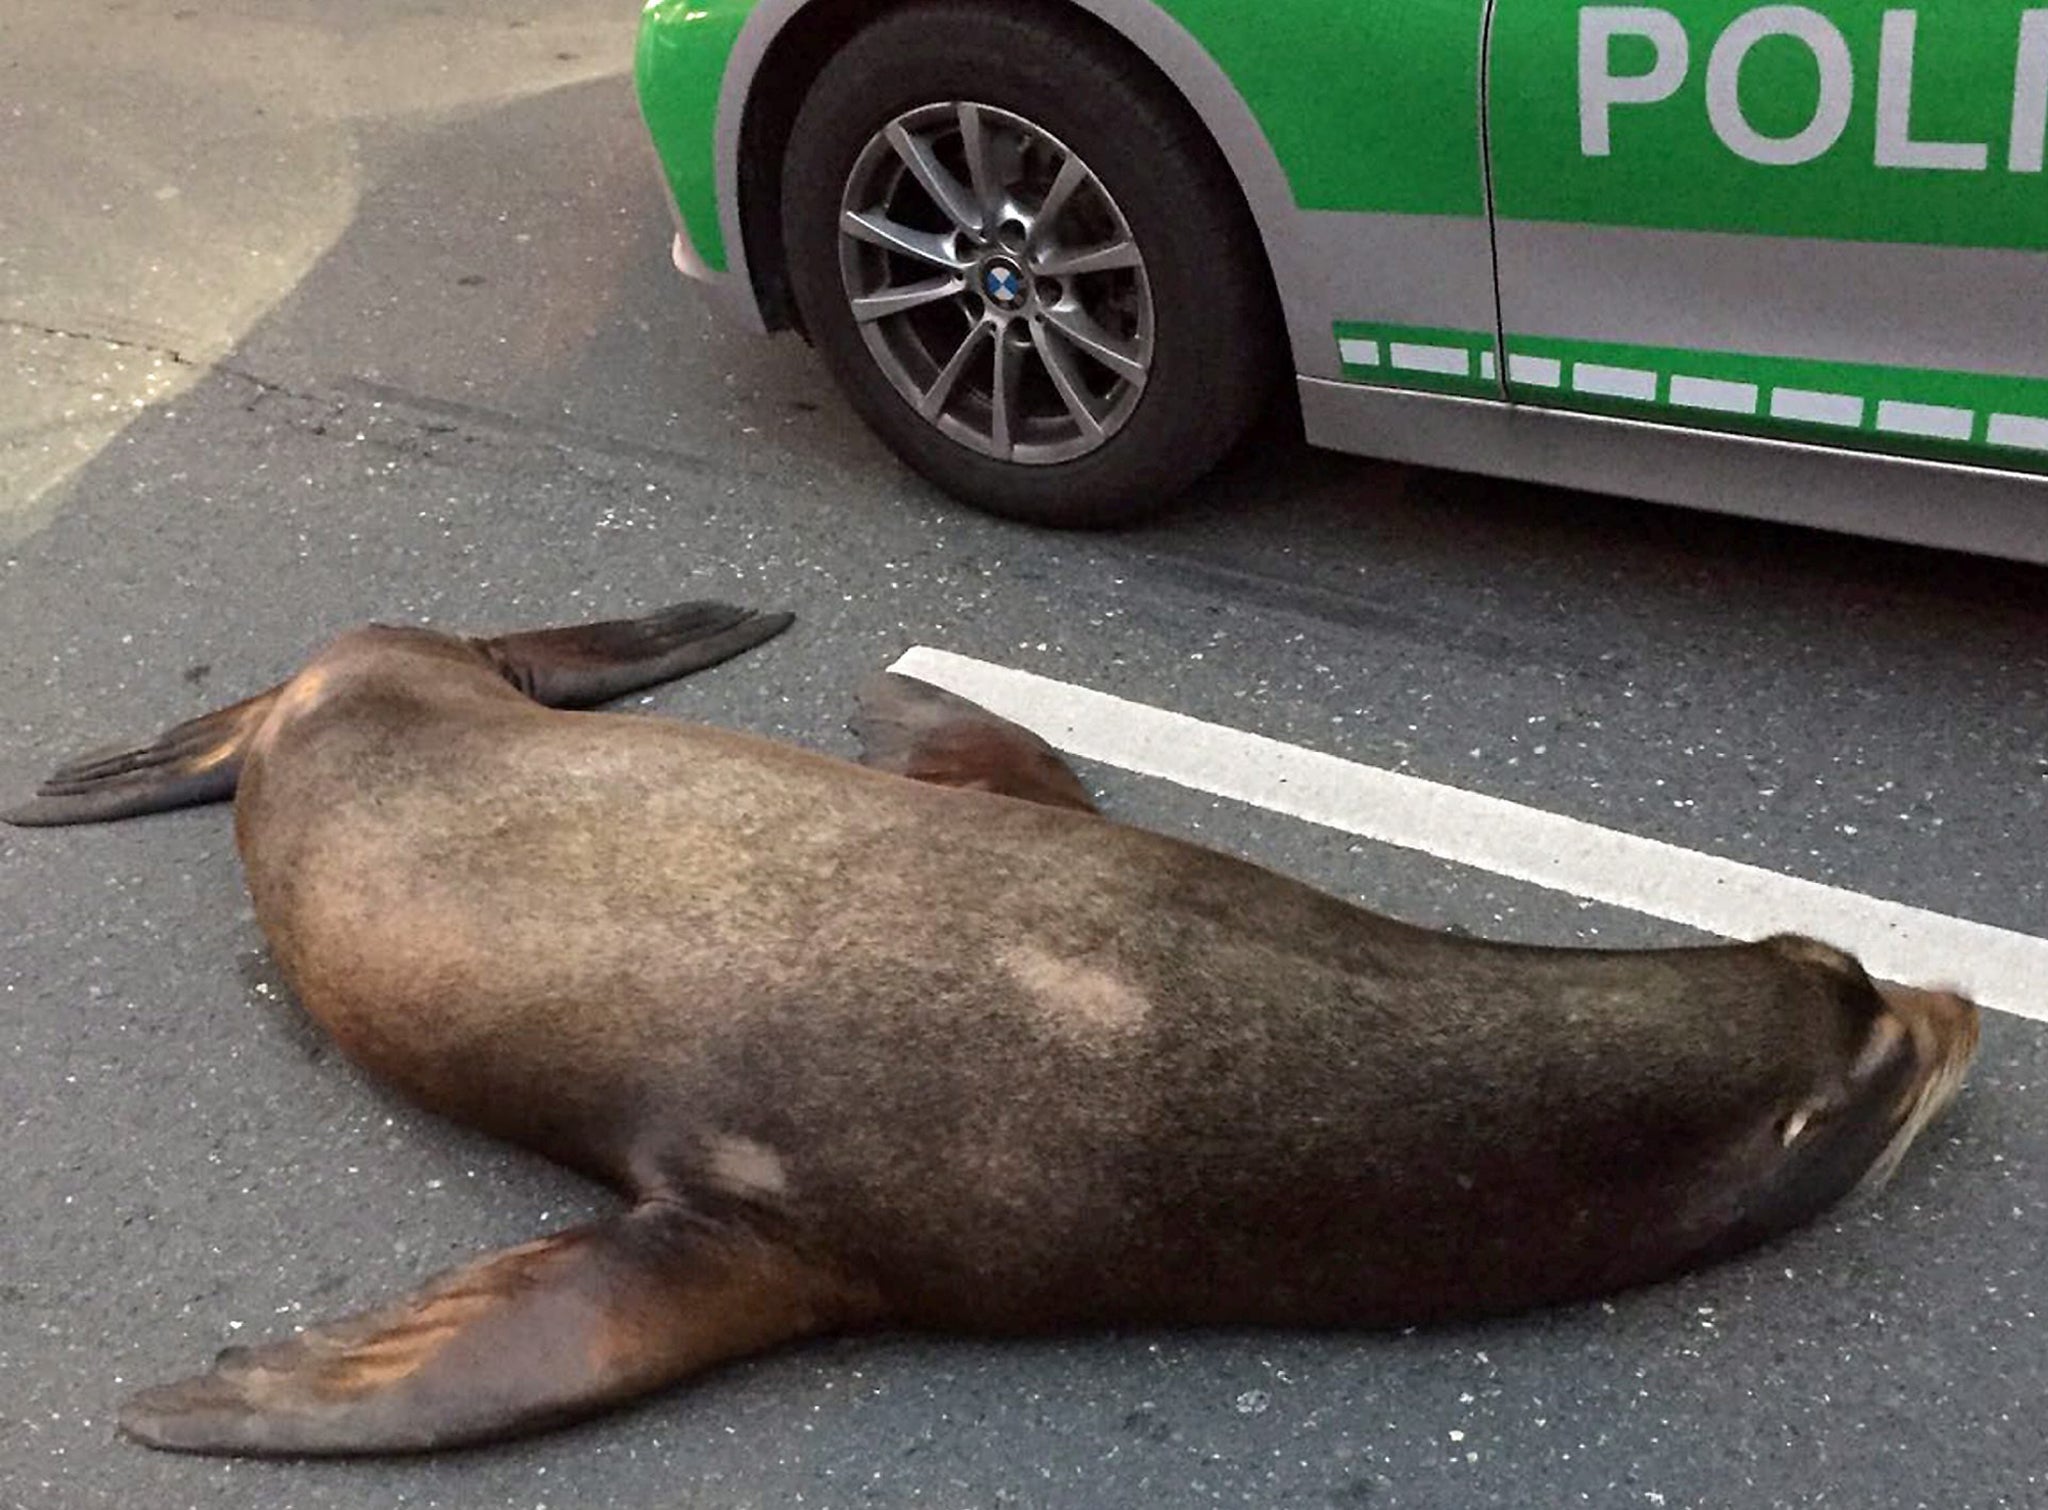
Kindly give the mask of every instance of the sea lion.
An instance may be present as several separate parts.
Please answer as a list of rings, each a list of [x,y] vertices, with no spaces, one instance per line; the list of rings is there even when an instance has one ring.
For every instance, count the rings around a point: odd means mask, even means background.
[[[876,770],[736,733],[643,717],[564,712],[717,661],[774,635],[789,621],[703,603],[632,621],[479,640],[377,627],[344,635],[287,684],[138,746],[65,766],[10,822],[85,822],[229,795],[256,916],[302,1006],[359,1062],[426,1105],[581,1169],[629,1197],[621,1215],[479,1259],[384,1307],[220,1357],[210,1372],[128,1400],[120,1429],[158,1448],[291,1455],[424,1449],[506,1435],[569,1418],[799,1336],[882,1326],[1007,1333],[1114,1324],[1389,1325],[1504,1312],[1654,1280],[1750,1246],[1887,1175],[1917,1132],[1954,1094],[1977,1043],[1976,1008],[1954,994],[1874,984],[1848,955],[1806,938],[1631,952],[1505,946],[1403,925],[1236,858],[1103,818],[1059,758],[1033,735],[934,689],[886,676],[866,691],[858,726]]]

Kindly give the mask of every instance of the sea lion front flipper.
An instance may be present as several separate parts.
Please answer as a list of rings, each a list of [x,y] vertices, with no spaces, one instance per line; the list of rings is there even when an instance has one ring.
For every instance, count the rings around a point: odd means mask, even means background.
[[[862,744],[861,763],[932,784],[990,791],[1047,805],[1096,812],[1096,804],[1056,750],[1032,732],[950,692],[901,674],[886,671],[870,679],[857,693],[857,712],[849,726]]]
[[[760,613],[720,602],[682,603],[638,618],[596,622],[470,640],[514,686],[543,704],[555,708],[587,708],[721,663],[778,635],[794,621],[789,613]]]
[[[508,681],[546,706],[585,708],[723,662],[781,633],[793,620],[787,613],[760,613],[717,602],[682,603],[643,617],[517,633],[468,641]],[[0,812],[0,822],[29,827],[101,822],[228,799],[234,795],[246,749],[283,686],[175,726],[150,743],[96,751],[59,767],[28,803]]]
[[[29,802],[0,813],[0,821],[23,827],[56,826],[100,822],[226,800],[234,795],[246,747],[281,690],[281,686],[174,726],[147,744],[110,747],[88,753],[57,768]]]
[[[404,1299],[256,1348],[229,1348],[208,1373],[144,1391],[126,1401],[118,1419],[123,1434],[155,1448],[204,1453],[295,1456],[417,1451],[486,1440],[572,1419],[670,1383],[707,1366],[867,1317],[872,1309],[855,1289],[792,1252],[750,1235],[710,1228],[677,1206],[651,1202],[610,1220],[512,1248],[442,1274]]]

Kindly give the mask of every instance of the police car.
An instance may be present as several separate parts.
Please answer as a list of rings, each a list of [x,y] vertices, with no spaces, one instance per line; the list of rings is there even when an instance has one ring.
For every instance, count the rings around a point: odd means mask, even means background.
[[[857,410],[907,462],[957,496],[1008,516],[1059,524],[1112,524],[1153,510],[1217,464],[1291,375],[1310,440],[1345,450],[2048,561],[2048,9],[2009,0],[1817,0],[1811,5],[1675,0],[1649,6],[1510,0],[646,0],[635,64],[640,101],[680,217],[674,259],[745,323],[806,333]]]

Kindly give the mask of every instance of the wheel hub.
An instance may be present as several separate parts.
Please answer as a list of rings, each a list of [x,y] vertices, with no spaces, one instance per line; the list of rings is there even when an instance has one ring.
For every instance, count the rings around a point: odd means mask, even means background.
[[[996,255],[987,258],[980,266],[980,283],[984,297],[992,308],[1005,312],[1013,312],[1022,307],[1028,296],[1031,284],[1029,275],[1017,262],[1005,255]]]

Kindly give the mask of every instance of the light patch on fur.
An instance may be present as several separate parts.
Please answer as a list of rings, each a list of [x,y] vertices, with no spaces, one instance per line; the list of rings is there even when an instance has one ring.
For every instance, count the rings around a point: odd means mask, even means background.
[[[197,774],[212,769],[238,753],[238,743],[232,735],[216,745],[184,762],[182,768],[187,774]]]
[[[328,674],[316,667],[303,670],[284,687],[275,706],[278,713],[288,717],[304,713],[319,703],[327,692]]]
[[[1047,1019],[1056,1026],[1083,1036],[1127,1031],[1142,1024],[1150,1016],[1151,1002],[1143,992],[1110,970],[1089,963],[1061,958],[1038,946],[1022,944],[1006,947],[999,958],[1004,969],[1042,1008]]]
[[[267,753],[277,737],[278,730],[288,721],[305,713],[320,702],[328,689],[329,674],[314,667],[303,670],[279,690],[276,699],[267,706],[251,709],[262,717],[251,738],[249,753],[259,757]]]
[[[710,1139],[708,1151],[708,1173],[711,1181],[729,1193],[746,1197],[779,1196],[786,1194],[789,1182],[786,1166],[774,1150],[755,1140],[735,1135],[721,1135]]]

